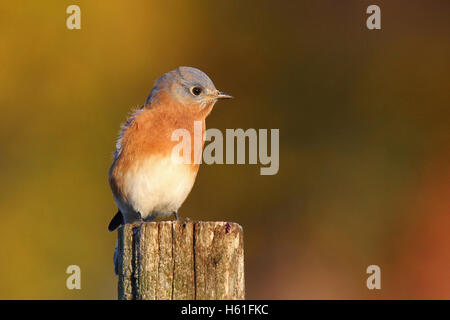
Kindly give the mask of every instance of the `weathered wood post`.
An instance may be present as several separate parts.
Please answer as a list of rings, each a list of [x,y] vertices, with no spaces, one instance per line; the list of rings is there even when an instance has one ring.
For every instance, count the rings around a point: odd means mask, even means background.
[[[119,230],[119,263],[118,298],[123,299],[186,300],[229,299],[245,299],[244,282],[244,265],[243,232],[242,228],[239,224],[227,222],[195,222],[164,221],[122,226]]]

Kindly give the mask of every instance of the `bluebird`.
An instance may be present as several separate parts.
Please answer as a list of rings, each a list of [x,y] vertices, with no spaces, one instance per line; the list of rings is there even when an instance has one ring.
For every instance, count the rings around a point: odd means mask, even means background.
[[[178,210],[189,194],[194,184],[199,168],[199,163],[177,163],[172,160],[172,150],[178,142],[172,140],[172,133],[178,129],[184,129],[189,131],[193,138],[194,122],[199,120],[205,133],[205,120],[212,110],[215,103],[221,99],[229,99],[233,97],[216,89],[213,83],[207,75],[198,69],[190,67],[180,67],[159,77],[145,102],[141,108],[133,112],[121,129],[117,142],[113,162],[109,170],[109,182],[118,211],[111,221],[108,227],[109,231],[113,231],[122,224],[144,221],[151,221],[159,217],[166,217],[173,214],[178,221]]]

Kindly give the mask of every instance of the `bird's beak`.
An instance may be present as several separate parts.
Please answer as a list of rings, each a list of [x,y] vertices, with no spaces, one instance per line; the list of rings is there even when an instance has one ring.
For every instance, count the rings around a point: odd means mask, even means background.
[[[217,99],[233,99],[233,96],[230,95],[224,92],[218,91],[217,94]]]

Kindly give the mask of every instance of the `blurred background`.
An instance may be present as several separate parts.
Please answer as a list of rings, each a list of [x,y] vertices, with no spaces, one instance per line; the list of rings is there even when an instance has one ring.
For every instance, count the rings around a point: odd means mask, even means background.
[[[446,1],[143,1],[75,1],[33,2],[2,2],[0,6],[0,226],[0,299],[116,299],[118,282],[113,273],[112,256],[117,234],[107,232],[107,224],[116,211],[107,179],[118,130],[131,108],[142,105],[158,76],[181,65],[197,67],[206,72],[220,89],[235,95],[234,101],[217,104],[206,124],[211,128],[280,128],[280,171],[275,176],[260,176],[260,165],[202,165],[194,188],[179,213],[194,220],[222,220],[239,222],[245,230],[246,286],[248,299],[335,299],[450,298],[450,77],[450,4]],[[366,8],[372,4],[380,5],[382,30],[372,32],[366,28]],[[81,290],[67,290],[65,268],[73,263],[81,267]],[[81,30],[66,29],[66,8],[73,3],[81,7]],[[366,289],[366,268],[373,263],[381,267],[381,290]]]

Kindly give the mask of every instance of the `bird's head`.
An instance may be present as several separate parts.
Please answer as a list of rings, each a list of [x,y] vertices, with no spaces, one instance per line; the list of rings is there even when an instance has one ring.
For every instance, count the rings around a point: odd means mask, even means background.
[[[160,94],[163,93],[167,94],[170,98],[183,105],[190,106],[197,106],[201,108],[212,107],[217,100],[234,98],[232,96],[216,89],[212,81],[205,73],[198,69],[191,67],[180,67],[175,70],[166,73],[156,80],[155,85],[147,99],[146,104],[151,103],[158,100]]]

